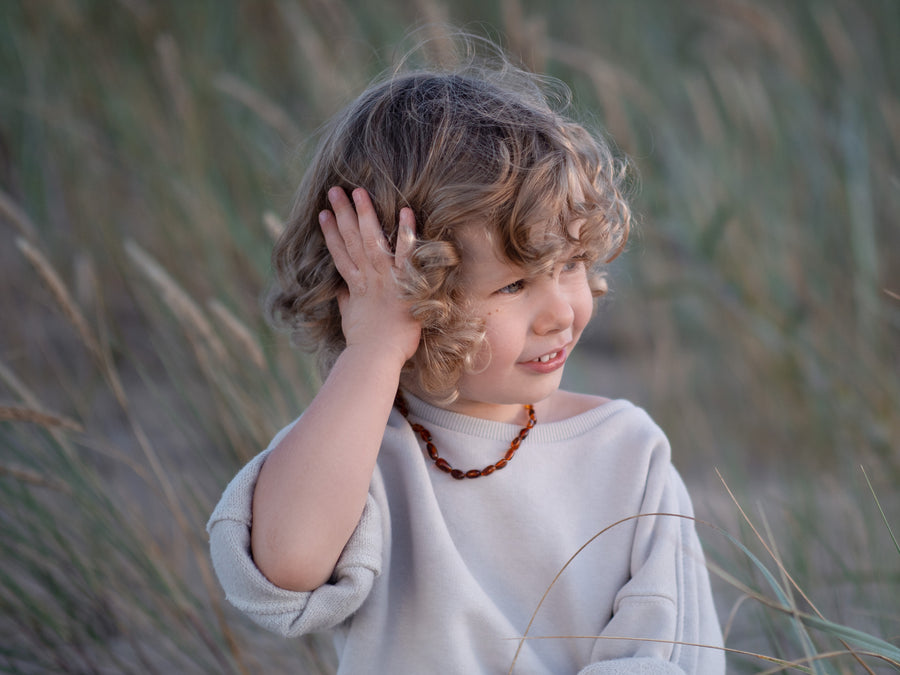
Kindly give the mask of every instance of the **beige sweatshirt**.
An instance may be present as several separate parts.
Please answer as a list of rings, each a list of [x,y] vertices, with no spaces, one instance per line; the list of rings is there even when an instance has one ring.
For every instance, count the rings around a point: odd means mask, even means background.
[[[441,674],[477,675],[513,672],[531,675],[592,674],[724,674],[722,639],[694,521],[670,514],[692,515],[690,498],[671,462],[668,441],[644,411],[621,399],[560,422],[537,424],[508,467],[484,478],[458,481],[435,469],[406,420],[394,410],[387,426],[365,510],[328,583],[307,594],[274,587],[255,567],[250,552],[251,502],[256,479],[268,450],[250,462],[230,483],[208,523],[213,563],[230,602],[262,625],[290,637],[328,629],[333,635],[342,673]],[[439,409],[407,395],[412,419],[429,428],[442,455],[456,467],[481,467],[502,455],[519,427],[464,416]],[[567,564],[578,549],[608,527]],[[287,428],[272,441],[273,448]]]

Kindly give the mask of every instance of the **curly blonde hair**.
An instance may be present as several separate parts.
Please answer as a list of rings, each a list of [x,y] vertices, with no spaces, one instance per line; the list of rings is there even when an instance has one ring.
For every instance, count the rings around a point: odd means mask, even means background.
[[[267,303],[268,316],[275,325],[289,330],[295,343],[315,349],[324,375],[345,346],[336,296],[345,285],[328,252],[318,221],[318,212],[330,208],[326,195],[330,187],[365,188],[371,197],[389,244],[394,245],[400,208],[410,206],[416,217],[417,245],[400,282],[422,331],[420,346],[403,373],[428,395],[450,401],[454,398],[459,377],[470,368],[484,339],[483,324],[467,312],[460,279],[460,232],[474,224],[484,227],[498,253],[531,273],[550,267],[565,249],[576,246],[585,256],[595,298],[607,292],[601,266],[620,254],[628,237],[631,215],[624,193],[625,163],[615,157],[606,142],[563,115],[569,94],[563,84],[525,72],[505,61],[499,66],[470,65],[450,71],[437,69],[395,73],[371,86],[327,124],[300,188],[288,223],[272,254],[275,278]],[[570,225],[577,220],[581,225],[574,237]],[[562,101],[555,110],[550,100]]]

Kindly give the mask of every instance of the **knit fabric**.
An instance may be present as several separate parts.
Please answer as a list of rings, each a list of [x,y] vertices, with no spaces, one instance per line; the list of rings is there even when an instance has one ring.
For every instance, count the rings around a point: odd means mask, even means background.
[[[306,594],[273,586],[254,565],[249,547],[253,488],[268,451],[288,432],[286,428],[231,481],[208,523],[213,563],[229,602],[261,624],[288,637],[330,629],[339,657],[339,673],[458,674],[519,673],[532,675],[685,674],[718,675],[725,672],[721,635],[686,488],[670,462],[669,442],[644,411],[625,401],[613,401],[564,421],[537,424],[509,466],[487,477],[458,481],[435,469],[406,420],[395,410],[389,419],[364,512],[328,583]],[[501,456],[520,427],[468,417],[440,409],[407,395],[411,419],[428,427],[441,454],[460,469],[479,468]]]

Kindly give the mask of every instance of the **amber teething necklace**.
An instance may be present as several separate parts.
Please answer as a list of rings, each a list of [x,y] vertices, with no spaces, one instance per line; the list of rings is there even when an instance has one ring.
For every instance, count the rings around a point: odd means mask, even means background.
[[[454,478],[460,480],[467,478],[472,479],[490,475],[496,471],[504,468],[513,458],[520,445],[528,435],[529,431],[536,425],[536,419],[533,405],[524,405],[529,418],[528,422],[511,442],[510,446],[502,459],[481,469],[473,469],[466,471],[453,468],[444,458],[440,457],[435,446],[432,441],[431,433],[423,426],[409,421],[409,408],[402,394],[398,391],[395,400],[395,405],[399,411],[410,424],[413,431],[417,433],[425,444],[425,450],[437,468]]]

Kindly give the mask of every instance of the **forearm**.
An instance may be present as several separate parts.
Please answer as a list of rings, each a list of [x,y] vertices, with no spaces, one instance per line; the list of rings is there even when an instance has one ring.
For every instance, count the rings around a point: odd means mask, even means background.
[[[403,365],[416,352],[422,328],[413,318],[396,282],[415,244],[415,222],[411,209],[401,209],[395,255],[391,253],[372,203],[364,189],[353,190],[353,203],[341,188],[331,188],[328,195],[334,211],[321,211],[319,220],[328,250],[347,287],[338,297],[346,346],[323,386],[301,419],[265,460],[254,492],[251,546],[257,567],[275,584],[291,590],[310,591],[326,582],[361,515]]]
[[[266,460],[254,492],[251,543],[254,560],[261,571],[276,585],[293,590],[312,590],[328,580],[340,554],[357,524],[364,506],[380,445],[399,381],[400,357],[378,353],[372,347],[350,346],[339,357],[325,383],[302,417]]]

